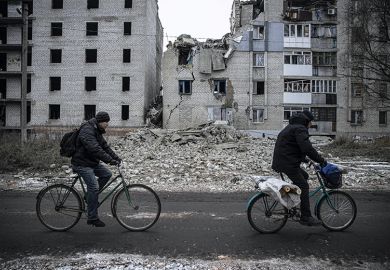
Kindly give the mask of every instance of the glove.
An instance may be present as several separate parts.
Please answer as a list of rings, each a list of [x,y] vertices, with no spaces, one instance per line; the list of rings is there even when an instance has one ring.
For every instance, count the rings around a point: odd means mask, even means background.
[[[109,163],[111,165],[116,166],[120,165],[120,162],[116,160],[112,159]]]
[[[320,164],[321,169],[322,168],[326,166],[327,165],[327,161],[325,160],[321,163]]]

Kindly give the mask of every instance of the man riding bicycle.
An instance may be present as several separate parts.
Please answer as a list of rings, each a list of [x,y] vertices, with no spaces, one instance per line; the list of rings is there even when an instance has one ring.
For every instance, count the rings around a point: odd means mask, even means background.
[[[100,163],[100,160],[111,165],[120,165],[121,160],[108,145],[103,136],[110,120],[109,114],[106,112],[98,112],[95,117],[89,120],[80,127],[80,131],[76,143],[76,151],[72,157],[71,162],[74,172],[78,173],[84,180],[87,186],[88,219],[87,224],[99,227],[103,227],[106,225],[98,218],[98,196],[99,192],[105,185],[112,176],[112,172]],[[99,177],[97,180],[95,176]]]
[[[309,134],[307,129],[311,127],[314,117],[310,111],[306,110],[293,116],[289,119],[289,124],[278,135],[274,150],[272,166],[272,169],[278,172],[286,174],[291,181],[300,188],[302,192],[300,196],[301,202],[300,206],[301,212],[300,222],[302,225],[313,226],[321,225],[322,222],[312,217],[310,208],[309,193],[309,185],[307,181],[309,176],[300,166],[302,162],[306,162],[306,156],[318,163],[322,166],[326,166],[326,161],[313,147],[309,139]]]

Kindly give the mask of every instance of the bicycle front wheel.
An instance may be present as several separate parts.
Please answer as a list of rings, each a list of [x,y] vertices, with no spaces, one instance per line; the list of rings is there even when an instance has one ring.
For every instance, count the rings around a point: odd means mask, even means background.
[[[161,209],[161,204],[158,195],[148,186],[140,184],[132,184],[118,191],[113,198],[112,207],[113,215],[123,227],[131,231],[144,231],[153,226],[157,221],[160,215]]]
[[[259,232],[264,233],[274,233],[278,231],[286,224],[288,216],[288,210],[277,201],[270,196],[261,192],[259,195],[251,200],[248,206],[247,212],[247,216],[250,224],[253,228]]]
[[[356,217],[357,209],[356,204],[352,197],[348,194],[342,191],[329,191],[328,196],[324,195],[319,201],[317,207],[317,213],[318,217],[322,222],[323,226],[329,230],[334,231],[342,231],[351,226],[354,221]]]
[[[56,231],[65,231],[71,228],[80,220],[83,209],[83,205],[80,197],[76,190],[63,184],[56,184],[47,187],[40,192],[37,197],[36,208],[36,212],[39,219],[42,224],[51,230]]]

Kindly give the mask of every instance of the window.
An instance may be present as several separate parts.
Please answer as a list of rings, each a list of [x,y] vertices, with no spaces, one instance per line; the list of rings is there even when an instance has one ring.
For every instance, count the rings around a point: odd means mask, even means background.
[[[62,23],[60,22],[52,22],[51,25],[51,36],[62,36]]]
[[[321,121],[332,122],[336,122],[336,108],[328,107],[315,107],[310,109],[314,117],[314,121]]]
[[[99,8],[99,0],[87,0],[87,8],[90,9]]]
[[[122,77],[122,91],[130,91],[130,77]]]
[[[337,56],[336,52],[313,52],[313,65],[320,66],[336,66],[337,64]]]
[[[255,89],[254,90],[254,94],[257,95],[264,95],[264,81],[255,81],[254,84]]]
[[[124,35],[131,35],[131,29],[132,23],[130,22],[124,22]]]
[[[96,105],[84,105],[84,120],[88,120],[94,117],[95,117],[96,111]]]
[[[62,61],[62,50],[60,49],[51,49],[50,52],[50,59],[51,63],[61,63]]]
[[[363,123],[363,111],[359,110],[352,110],[351,113],[351,124],[360,125]]]
[[[87,49],[85,50],[86,58],[86,63],[97,63],[97,49]]]
[[[27,77],[27,93],[30,93],[31,91],[31,74],[28,74]]]
[[[61,90],[61,77],[50,77],[50,91],[57,91]]]
[[[299,24],[298,25],[292,24],[286,24],[288,25],[284,25],[284,36],[287,37],[310,37],[310,25],[306,24],[303,25]]]
[[[96,77],[85,77],[85,90],[88,91],[96,91]]]
[[[387,111],[380,111],[379,114],[379,125],[387,125]]]
[[[32,47],[28,47],[27,60],[27,66],[31,66],[32,64]]]
[[[60,105],[56,104],[49,104],[49,119],[60,119]]]
[[[310,92],[311,86],[310,80],[299,80],[285,79],[284,84],[284,92]]]
[[[128,120],[129,118],[129,105],[122,105],[122,120]]]
[[[52,9],[63,9],[63,0],[52,0]]]
[[[190,80],[179,80],[179,94],[185,94],[190,95],[192,92],[192,81]]]
[[[28,24],[28,40],[30,40],[31,42],[32,38],[32,21],[29,21]]]
[[[336,93],[336,80],[312,80],[312,87],[311,89],[312,93]]]
[[[253,109],[253,120],[251,120],[255,123],[259,123],[264,122],[264,109]]]
[[[310,52],[294,51],[292,52],[286,52],[284,56],[284,64],[288,64],[305,65],[311,65],[312,63],[311,59],[312,57]]]
[[[383,83],[382,83],[380,84],[379,85],[379,93],[378,91],[379,98],[384,99],[386,99],[388,95],[387,94],[387,84]]]
[[[86,35],[89,36],[97,36],[98,34],[98,22],[86,22]]]
[[[125,8],[132,8],[132,0],[125,0]]]
[[[226,93],[226,80],[214,80],[214,94],[220,94],[225,95]]]
[[[310,37],[310,26],[308,25],[304,25],[304,37]]]
[[[179,48],[179,54],[178,61],[178,65],[187,65],[190,59],[191,55],[190,51],[192,50],[190,48],[180,47]]]
[[[302,37],[303,35],[303,26],[301,25],[297,25],[297,37]]]
[[[362,83],[353,83],[351,84],[352,96],[355,97],[362,97],[363,93],[363,90],[364,88]]]
[[[292,116],[298,113],[303,111],[304,110],[309,110],[309,108],[301,107],[285,107],[284,110],[284,120],[289,120],[291,116]]]
[[[254,39],[257,39],[264,40],[264,26],[256,26],[255,29],[254,35]]]
[[[254,61],[253,63],[254,67],[264,67],[264,53],[255,53],[254,56]]]
[[[131,61],[131,49],[123,49],[123,63],[130,63]]]

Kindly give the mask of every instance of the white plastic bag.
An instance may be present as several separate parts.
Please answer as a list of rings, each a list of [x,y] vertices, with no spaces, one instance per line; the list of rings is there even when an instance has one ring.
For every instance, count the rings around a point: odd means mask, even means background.
[[[264,178],[266,177],[260,177],[256,179],[258,184],[259,189],[264,193],[272,196],[275,200],[279,201],[282,205],[289,209],[290,209],[300,204],[300,197],[301,191],[299,187],[290,183],[284,181],[273,177]]]

